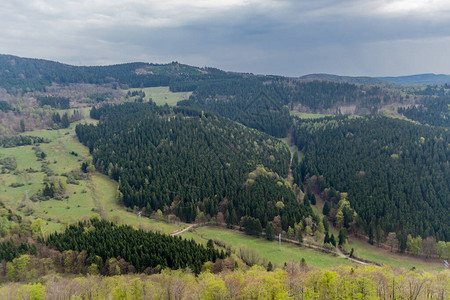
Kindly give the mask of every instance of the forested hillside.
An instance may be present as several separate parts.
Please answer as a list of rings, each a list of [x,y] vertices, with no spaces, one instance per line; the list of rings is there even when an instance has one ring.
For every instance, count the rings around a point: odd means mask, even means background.
[[[377,85],[385,87],[394,87],[395,85],[387,81],[382,80],[375,77],[361,76],[345,76],[330,74],[317,74],[310,74],[299,77],[302,79],[311,80],[319,80],[336,82],[341,83],[359,84],[364,85]]]
[[[196,84],[191,82],[185,83],[181,82],[171,85],[172,91],[180,91],[193,90],[193,94],[189,100],[181,101],[179,105],[191,106],[216,112],[224,116],[238,121],[246,125],[279,137],[284,137],[291,124],[289,110],[298,109],[304,111],[317,112],[330,111],[337,114],[341,112],[338,107],[344,105],[356,105],[356,112],[360,114],[376,114],[381,106],[392,101],[403,101],[399,91],[386,89],[378,86],[361,86],[354,84],[325,81],[308,81],[271,76],[255,76],[250,78],[232,79],[200,82]]]
[[[294,121],[292,115],[304,113],[375,115],[399,112],[408,118],[426,125],[448,127],[448,85],[438,86],[401,88],[367,77],[351,78],[319,74],[305,79],[226,72],[212,68],[200,68],[176,63],[162,64],[132,63],[108,66],[72,66],[50,61],[0,55],[0,108],[4,126],[0,130],[6,146],[18,146],[17,138],[8,138],[13,134],[39,128],[65,128],[82,117],[80,112],[59,114],[55,110],[79,106],[92,107],[91,116],[100,120],[99,125],[78,125],[77,132],[79,139],[88,146],[94,161],[82,163],[85,172],[92,162],[97,169],[119,182],[120,198],[126,206],[143,208],[149,213],[158,209],[167,214],[174,213],[182,220],[192,222],[198,217],[221,217],[229,224],[237,224],[244,215],[257,218],[263,227],[279,215],[285,231],[312,213],[308,205],[303,205],[299,188],[309,184],[303,180],[307,174],[325,176],[320,181],[336,191],[347,192],[352,207],[360,214],[360,218],[347,217],[345,224],[363,220],[360,225],[367,233],[395,231],[449,240],[448,222],[437,224],[439,218],[448,220],[448,192],[449,188],[447,131],[384,118],[330,119],[319,121]],[[118,103],[126,101],[143,101],[144,90],[128,90],[166,85],[173,92],[193,92],[189,99],[179,102],[177,108],[157,107],[153,104],[131,104],[98,107],[100,103]],[[294,189],[287,182],[290,159],[289,150],[276,139],[290,134],[294,127],[294,141],[306,157],[303,163],[298,163],[298,152],[292,162]]]
[[[199,214],[215,216],[220,212],[229,224],[237,224],[241,216],[247,215],[258,218],[263,225],[279,214],[285,221],[285,227],[294,226],[310,209],[299,204],[293,192],[283,179],[287,175],[291,154],[285,145],[272,137],[213,114],[181,107],[170,108],[166,107],[159,108],[153,104],[129,104],[114,106],[104,106],[91,112],[92,117],[100,119],[99,125],[78,125],[76,131],[80,141],[89,147],[95,167],[119,182],[119,187],[125,206],[146,208],[148,212],[160,209],[174,213],[187,222],[193,222]],[[284,202],[284,209],[276,204],[279,200]]]
[[[45,96],[39,95],[39,103],[52,105],[53,107],[68,108],[69,99],[63,103],[49,93],[51,85],[86,84],[94,84],[116,90],[122,89],[167,86],[174,92],[194,92],[189,100],[182,101],[179,105],[195,107],[214,112],[248,126],[278,137],[284,137],[291,126],[289,110],[297,110],[303,112],[325,112],[339,115],[341,106],[354,106],[351,111],[359,115],[376,114],[383,105],[404,101],[403,96],[398,89],[390,88],[380,81],[369,80],[372,85],[360,84],[358,80],[348,83],[344,80],[340,82],[291,78],[278,76],[266,76],[240,73],[226,72],[212,68],[200,68],[177,63],[163,64],[134,63],[106,66],[73,66],[45,60],[23,58],[7,55],[0,55],[0,86],[10,94],[16,96],[31,92],[45,93]],[[362,79],[361,83],[367,82]],[[10,109],[6,107],[1,110]]]
[[[386,236],[387,232],[397,231],[406,246],[406,235],[427,237],[432,236],[439,240],[450,240],[450,170],[449,166],[450,150],[450,134],[449,130],[418,125],[405,121],[383,117],[349,118],[340,117],[317,120],[296,120],[294,134],[295,144],[305,153],[305,158],[298,170],[300,178],[306,175],[322,175],[324,179],[322,185],[322,189],[330,186],[333,190],[348,193],[348,200],[359,215],[360,225],[371,238],[376,232],[382,230]]]
[[[450,127],[450,96],[442,96],[440,97],[426,97],[422,104],[418,106],[414,106],[406,108],[399,108],[398,111],[401,114],[412,120],[414,120],[424,124],[435,126]]]
[[[132,63],[106,66],[74,66],[46,60],[24,58],[8,55],[0,55],[0,86],[12,93],[21,93],[29,91],[43,91],[53,83],[62,84],[76,83],[105,84],[112,84],[116,87],[137,88],[141,87],[166,86],[179,81],[195,81],[207,79],[212,79],[235,76],[213,68],[206,68],[202,69],[180,64],[176,62],[165,64]]]

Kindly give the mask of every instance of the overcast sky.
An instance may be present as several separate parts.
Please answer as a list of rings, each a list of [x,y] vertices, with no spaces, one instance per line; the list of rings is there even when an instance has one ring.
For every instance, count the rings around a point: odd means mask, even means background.
[[[445,0],[218,0],[43,0],[0,0],[0,53],[37,58],[43,58],[78,65],[99,65],[137,61],[163,63],[174,61],[199,66],[211,66],[230,71],[299,76],[311,73],[328,73],[344,75],[367,75],[371,76],[400,75],[423,73],[450,73],[450,1]]]

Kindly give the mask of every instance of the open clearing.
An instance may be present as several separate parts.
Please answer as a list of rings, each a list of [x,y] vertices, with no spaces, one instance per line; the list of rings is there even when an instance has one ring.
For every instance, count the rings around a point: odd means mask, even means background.
[[[176,105],[179,101],[188,99],[192,92],[177,92],[175,93],[171,92],[168,86],[164,87],[155,87],[139,89],[130,89],[130,91],[137,91],[141,90],[145,92],[145,96],[144,100],[147,101],[150,99],[158,105],[163,105],[167,104],[171,106]]]
[[[298,117],[302,119],[314,119],[323,118],[327,116],[329,116],[325,114],[309,113],[303,112],[299,112],[294,110],[290,110],[290,115]]]
[[[239,248],[241,246],[245,246],[256,251],[261,256],[266,258],[274,264],[281,266],[292,259],[300,262],[303,257],[309,266],[320,268],[327,268],[342,264],[349,265],[353,264],[347,260],[331,254],[322,253],[308,248],[286,243],[282,243],[282,250],[279,251],[278,241],[268,241],[262,238],[256,238],[234,230],[225,229],[220,227],[201,227],[201,228],[194,229],[206,239],[213,239],[218,238],[228,243],[235,249]],[[183,232],[182,237],[190,238],[192,233],[186,236]]]
[[[395,253],[391,253],[390,251],[373,246],[364,241],[353,239],[351,239],[349,243],[349,247],[355,249],[358,257],[379,263],[389,265],[393,267],[400,267],[406,269],[410,269],[414,267],[417,269],[426,270],[443,270],[444,266],[443,261],[441,263],[434,260],[427,260],[399,254]]]
[[[40,193],[44,185],[45,173],[41,171],[42,161],[39,161],[31,145],[11,148],[0,148],[0,158],[15,157],[18,166],[15,171],[0,175],[0,200],[23,216],[29,216],[46,220],[46,224],[43,229],[46,234],[63,229],[63,224],[73,223],[81,219],[89,217],[95,213],[100,213],[106,218],[139,227],[140,223],[137,214],[119,205],[117,197],[117,183],[106,176],[95,172],[89,175],[86,179],[78,180],[78,184],[67,184],[65,195],[59,200],[53,199],[35,202],[26,200],[25,191],[27,191],[30,198],[33,194]],[[78,141],[74,131],[75,124],[71,124],[70,128],[55,130],[35,130],[23,134],[48,138],[52,142],[40,144],[40,148],[47,155],[45,159],[49,164],[49,168],[54,172],[53,179],[66,178],[62,174],[75,170],[79,170],[82,162],[88,159],[89,155],[88,149]],[[186,225],[182,223],[174,225],[142,217],[142,228],[167,233],[184,228]],[[96,121],[88,118],[79,122],[94,123]],[[11,187],[13,183],[23,184],[23,186]],[[30,168],[35,169],[34,173],[26,170]]]

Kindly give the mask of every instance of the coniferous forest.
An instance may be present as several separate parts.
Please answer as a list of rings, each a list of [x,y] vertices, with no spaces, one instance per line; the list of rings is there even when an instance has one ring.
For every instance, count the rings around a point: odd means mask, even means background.
[[[145,104],[131,103],[117,106],[104,106],[91,112],[92,117],[100,120],[99,125],[77,125],[76,132],[81,142],[85,144],[93,155],[93,162],[96,168],[119,182],[119,188],[123,202],[127,206],[145,208],[150,212],[160,209],[164,211],[170,210],[183,220],[189,222],[194,221],[199,212],[211,216],[216,216],[219,211],[225,216],[228,224],[238,224],[241,216],[257,217],[263,225],[278,215],[282,217],[285,230],[301,220],[310,210],[299,203],[291,188],[284,183],[290,160],[290,153],[286,146],[275,138],[219,116],[190,108],[176,107],[158,107],[151,103]],[[284,202],[284,209],[276,206],[278,201]]]
[[[75,225],[71,225],[62,233],[56,233],[49,236],[46,240],[46,245],[54,247],[61,252],[68,250],[73,250],[79,252],[85,250],[91,263],[97,263],[98,266],[102,266],[107,259],[120,257],[134,266],[137,272],[142,272],[148,268],[157,268],[161,269],[168,268],[177,269],[189,267],[193,271],[198,274],[201,270],[203,263],[225,258],[225,254],[216,250],[212,247],[206,248],[192,241],[157,233],[147,232],[133,229],[131,226],[124,225],[118,226],[103,220],[99,220],[94,218],[87,222],[81,222]],[[101,257],[100,261],[97,257]]]
[[[442,96],[440,97],[428,97],[423,101],[424,103],[418,106],[414,106],[406,108],[399,108],[397,111],[409,119],[417,121],[423,124],[429,124],[427,125],[446,127],[450,127],[450,96]]]
[[[379,224],[385,233],[396,231],[402,233],[406,242],[406,234],[419,235],[425,237],[432,236],[439,240],[450,240],[450,169],[448,163],[450,155],[449,143],[450,137],[448,130],[418,125],[406,121],[383,117],[351,118],[339,117],[320,120],[296,120],[294,135],[295,143],[306,155],[298,171],[300,178],[306,174],[323,176],[323,189],[331,187],[335,190],[348,193],[348,200],[362,221],[361,226],[370,236]]]
[[[288,79],[282,77],[270,76],[256,77],[234,79],[230,78],[220,80],[204,81],[194,84],[190,82],[178,82],[171,85],[171,91],[182,91],[193,90],[193,94],[188,100],[180,101],[178,105],[197,107],[201,109],[212,111],[256,129],[266,132],[277,137],[284,137],[291,126],[291,119],[289,111],[295,107],[299,107],[308,111],[317,112],[331,109],[338,105],[357,104],[358,111],[363,114],[371,114],[376,113],[383,103],[389,103],[395,100],[402,100],[398,92],[375,86],[359,86],[355,84],[330,82],[326,81],[307,81]]]

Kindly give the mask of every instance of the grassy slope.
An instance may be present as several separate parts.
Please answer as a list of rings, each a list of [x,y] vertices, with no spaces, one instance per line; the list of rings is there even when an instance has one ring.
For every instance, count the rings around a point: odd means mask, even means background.
[[[365,241],[355,239],[351,239],[349,243],[349,247],[354,248],[356,251],[357,256],[366,259],[377,262],[383,264],[387,264],[393,267],[399,267],[407,269],[411,269],[413,266],[417,269],[426,270],[443,270],[444,263],[434,260],[427,260],[399,254],[389,252],[388,250],[378,248],[369,244]]]
[[[318,252],[308,248],[285,243],[282,244],[282,251],[279,251],[278,242],[274,241],[270,242],[262,238],[251,237],[241,232],[215,227],[202,227],[195,230],[206,239],[212,239],[219,238],[230,244],[233,248],[237,248],[242,245],[254,250],[260,255],[266,258],[273,263],[281,266],[286,262],[293,259],[299,261],[304,257],[308,265],[319,268],[328,268],[332,266],[344,264],[346,265],[351,264],[348,260],[329,254]],[[192,237],[192,232],[187,235],[183,233],[181,236],[189,238]]]
[[[192,92],[182,92],[172,93],[169,89],[169,87],[150,87],[152,88],[135,89],[131,89],[131,91],[138,90],[143,90],[147,96],[143,100],[149,101],[150,97],[158,105],[162,105],[167,104],[171,106],[176,105],[178,101],[188,99]]]
[[[35,203],[30,201],[26,204],[25,197],[25,190],[28,190],[29,196],[39,192],[43,188],[44,172],[29,173],[24,170],[30,168],[41,171],[41,162],[37,160],[32,145],[12,148],[0,148],[0,157],[15,156],[17,163],[17,174],[0,174],[0,200],[4,201],[7,205],[16,210],[21,206],[25,206],[33,211],[32,217],[41,218],[48,221],[43,231],[49,233],[62,228],[61,223],[71,223],[89,216],[102,209],[105,217],[110,218],[114,216],[119,216],[118,221],[139,227],[139,219],[135,213],[127,211],[117,203],[117,183],[104,175],[95,173],[85,180],[80,180],[78,185],[68,184],[65,195],[68,199],[43,201]],[[88,149],[78,141],[74,133],[75,123],[67,129],[53,130],[40,130],[24,133],[30,135],[44,137],[50,139],[51,143],[39,145],[47,155],[46,160],[50,163],[49,167],[55,172],[55,176],[80,168],[81,163],[87,159],[89,155]],[[142,217],[142,227],[168,233],[183,228],[185,224],[173,225]],[[22,183],[26,185],[16,188],[10,187],[10,183]],[[82,122],[94,123],[97,122],[88,118]],[[18,211],[20,215],[26,215],[24,208],[22,212]],[[70,154],[73,150],[78,156]]]

